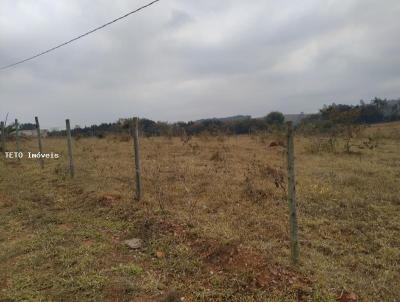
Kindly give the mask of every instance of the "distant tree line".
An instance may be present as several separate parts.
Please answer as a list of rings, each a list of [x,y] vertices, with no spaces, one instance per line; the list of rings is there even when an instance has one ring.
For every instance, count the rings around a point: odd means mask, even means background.
[[[145,118],[140,119],[140,128],[142,134],[146,136],[167,136],[196,135],[204,133],[213,134],[245,134],[283,129],[285,118],[281,112],[274,111],[261,118],[253,118],[250,116],[238,116],[220,119],[214,118],[195,121],[170,123],[150,120]],[[338,125],[361,124],[368,124],[400,120],[400,99],[392,100],[376,98],[368,102],[361,101],[358,105],[335,104],[325,105],[317,114],[305,115],[300,124],[300,127],[317,129],[321,130],[334,128]],[[116,122],[82,127],[76,125],[72,132],[72,136],[103,136],[108,133],[129,133],[130,123],[131,119],[121,119]],[[35,124],[23,124],[21,129],[35,129]],[[48,135],[65,135],[65,131],[51,131]]]
[[[285,120],[284,115],[279,112],[271,112],[263,118],[252,118],[249,116],[241,116],[219,119],[215,118],[196,121],[169,123],[157,121],[157,122],[144,118],[140,119],[140,128],[142,134],[146,136],[166,136],[195,135],[205,133],[214,134],[247,134],[261,131],[265,131],[282,128]],[[114,123],[103,123],[99,125],[86,126],[84,127],[76,126],[72,131],[72,136],[102,136],[108,133],[129,133],[130,123],[131,119],[121,119]],[[48,134],[54,136],[65,135],[65,130],[59,131],[54,130]]]
[[[301,126],[306,127],[312,125],[316,128],[328,130],[337,126],[338,125],[353,125],[370,124],[395,121],[400,120],[400,99],[395,100],[391,100],[376,98],[367,102],[362,101],[357,105],[349,105],[332,103],[331,105],[326,105],[320,110],[318,114],[310,115],[302,121]]]
[[[22,123],[24,124],[20,124],[19,127],[20,130],[32,130],[36,129],[36,125],[32,123]]]

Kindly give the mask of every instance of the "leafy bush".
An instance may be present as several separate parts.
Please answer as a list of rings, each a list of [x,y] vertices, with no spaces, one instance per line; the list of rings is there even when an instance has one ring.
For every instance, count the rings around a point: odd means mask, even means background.
[[[265,118],[266,123],[270,125],[283,125],[284,121],[285,121],[285,117],[284,116],[281,112],[273,111],[274,112],[270,112]]]

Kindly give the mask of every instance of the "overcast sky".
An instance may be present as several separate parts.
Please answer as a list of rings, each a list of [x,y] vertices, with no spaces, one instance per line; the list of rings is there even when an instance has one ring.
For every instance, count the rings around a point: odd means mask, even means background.
[[[63,126],[65,118],[70,118],[72,123],[83,126],[135,115],[163,121],[187,120],[243,114],[262,116],[275,109],[286,113],[315,112],[323,105],[334,101],[338,103],[356,103],[361,99],[368,100],[376,96],[391,98],[400,97],[400,0],[304,0],[300,1],[286,0],[161,0],[158,4],[65,47],[35,60],[0,72],[0,115],[10,114],[9,120],[17,117],[24,122],[31,122],[36,114],[44,127]],[[0,0],[0,66],[6,65],[51,47],[122,15],[148,1],[110,0]]]

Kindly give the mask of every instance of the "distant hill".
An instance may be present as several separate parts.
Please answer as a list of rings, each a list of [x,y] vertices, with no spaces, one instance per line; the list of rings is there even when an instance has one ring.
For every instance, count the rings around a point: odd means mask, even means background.
[[[215,120],[224,122],[231,121],[238,121],[242,120],[251,119],[251,116],[249,115],[237,115],[233,116],[218,118],[210,118],[197,120],[194,122],[202,122],[206,121]]]
[[[303,119],[308,117],[312,114],[307,114],[302,113],[298,114],[286,114],[284,115],[285,119],[285,121],[291,121],[295,125],[299,124]]]
[[[196,120],[195,123],[200,123],[206,121],[216,121],[227,122],[236,121],[247,120],[252,118],[252,116],[248,115],[236,115],[234,116],[225,117],[219,118],[212,118]],[[296,125],[300,123],[304,118],[306,118],[310,116],[310,114],[301,113],[299,114],[286,114],[284,115],[285,119],[285,121],[291,121]],[[265,117],[260,117],[255,119],[259,120],[257,119],[262,119]]]

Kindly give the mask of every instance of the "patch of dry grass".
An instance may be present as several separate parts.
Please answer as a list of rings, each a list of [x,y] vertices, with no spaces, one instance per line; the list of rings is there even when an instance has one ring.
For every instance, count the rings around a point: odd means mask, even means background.
[[[174,301],[184,296],[186,301],[334,301],[342,293],[355,292],[359,298],[368,301],[396,301],[400,295],[399,279],[400,241],[398,235],[400,227],[400,140],[396,135],[399,124],[370,127],[366,133],[380,138],[377,148],[360,150],[357,154],[309,152],[310,138],[296,137],[296,166],[301,264],[298,268],[292,268],[289,263],[288,220],[284,150],[282,146],[268,147],[277,137],[260,136],[220,137],[204,136],[187,140],[176,138],[145,138],[141,140],[144,198],[140,203],[134,201],[134,187],[133,145],[126,138],[110,137],[103,139],[82,138],[74,142],[76,179],[70,180],[67,168],[66,143],[63,139],[44,139],[44,150],[62,153],[60,160],[46,160],[43,172],[35,160],[0,160],[0,299],[15,301],[24,300],[47,300]],[[143,249],[131,251],[121,243],[134,236],[144,240]],[[25,151],[38,150],[34,141],[25,141],[23,147]]]

